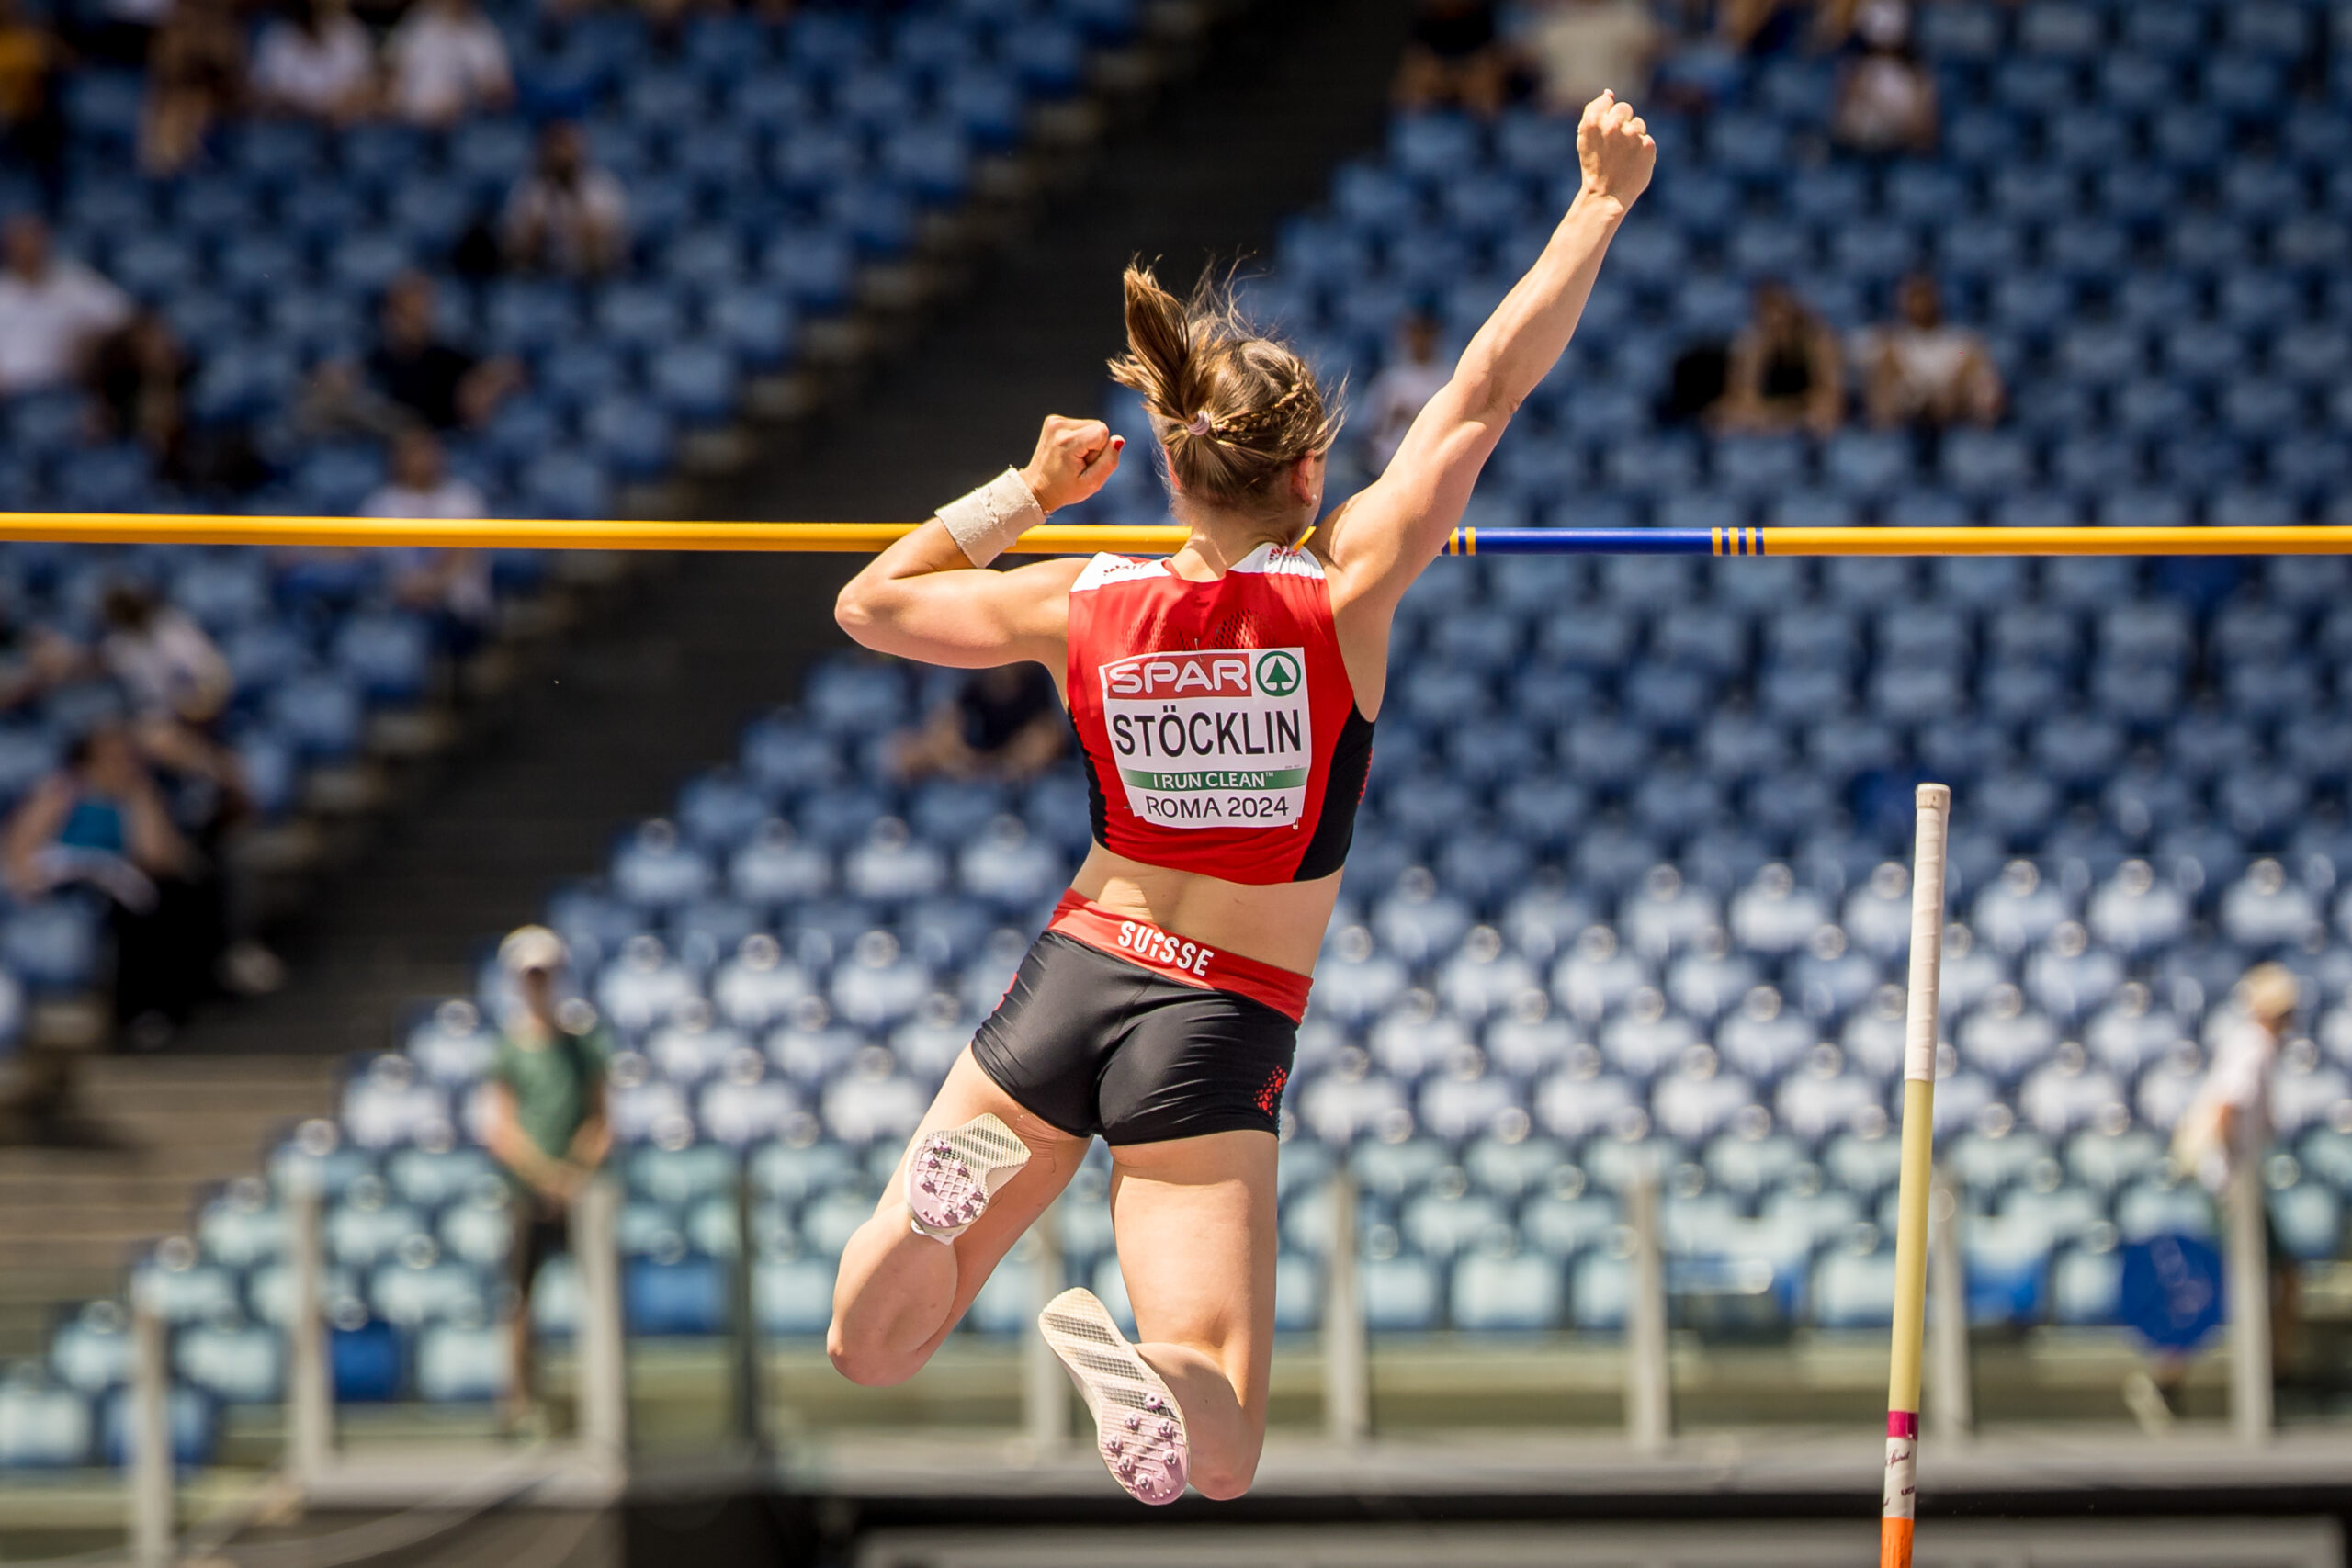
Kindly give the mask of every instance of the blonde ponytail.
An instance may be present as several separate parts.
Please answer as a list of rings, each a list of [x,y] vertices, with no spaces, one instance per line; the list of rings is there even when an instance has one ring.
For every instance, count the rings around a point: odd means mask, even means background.
[[[1182,301],[1161,287],[1149,267],[1129,266],[1124,277],[1128,353],[1110,363],[1114,380],[1142,394],[1177,481],[1186,492],[1212,504],[1245,505],[1262,501],[1292,463],[1329,448],[1340,428],[1310,367],[1285,344],[1251,333],[1227,294],[1205,276],[1189,301]]]

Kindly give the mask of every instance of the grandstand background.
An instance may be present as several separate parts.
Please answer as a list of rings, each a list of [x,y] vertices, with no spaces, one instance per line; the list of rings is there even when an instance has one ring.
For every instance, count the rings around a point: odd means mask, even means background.
[[[2266,1168],[2278,1243],[2293,1256],[2305,1317],[2279,1391],[2288,1428],[2331,1439],[2345,1416],[2344,1201],[2352,1191],[2352,604],[2347,563],[2291,559],[1441,560],[1399,614],[1393,687],[1340,912],[1328,941],[1284,1112],[1277,1477],[1345,1462],[1304,1448],[1317,1421],[1331,1176],[1357,1183],[1375,1431],[1392,1466],[1502,1430],[1606,1446],[1618,1420],[1630,1245],[1620,1202],[1645,1161],[1665,1172],[1662,1228],[1684,1424],[1802,1447],[1838,1426],[1871,1439],[1891,1294],[1911,788],[1956,792],[1938,1156],[1960,1195],[1979,1412],[1988,1431],[2141,1442],[2120,1390],[2145,1361],[2121,1321],[2129,1249],[2167,1234],[2211,1236],[2212,1209],[2165,1160],[2236,980],[2275,958],[2304,979]],[[953,689],[944,674],[840,652],[827,615],[839,569],[816,557],[662,564],[514,556],[496,560],[488,636],[455,647],[367,561],[10,546],[0,556],[17,622],[91,641],[105,586],[128,575],[199,621],[228,654],[236,694],[222,730],[254,782],[257,813],[234,852],[293,976],[283,994],[203,1011],[163,1053],[115,1055],[91,907],[39,899],[0,914],[11,1043],[0,1050],[28,1127],[70,1147],[0,1149],[0,1547],[81,1542],[119,1464],[136,1289],[167,1319],[175,1440],[195,1497],[230,1496],[277,1461],[291,1279],[285,1195],[299,1176],[322,1192],[334,1390],[354,1445],[481,1438],[502,1372],[503,1190],[474,1139],[477,1087],[502,999],[488,953],[507,926],[542,917],[625,1047],[613,1070],[619,1226],[641,1462],[650,1472],[724,1452],[735,1269],[747,1269],[767,1428],[790,1464],[768,1541],[845,1553],[855,1529],[825,1521],[809,1478],[836,1456],[845,1493],[930,1450],[875,1447],[891,1435],[1003,1445],[1018,1421],[1034,1251],[1018,1252],[909,1390],[873,1395],[831,1380],[819,1345],[835,1258],[1087,841],[1083,781],[1067,762],[1019,784],[892,781],[890,742]],[[1410,5],[938,1],[700,15],[658,38],[645,17],[494,6],[515,98],[443,131],[232,120],[184,173],[139,174],[136,73],[78,63],[66,76],[58,245],[161,312],[198,365],[190,422],[247,434],[265,474],[245,494],[194,491],[132,441],[88,444],[82,394],[18,394],[0,412],[2,485],[21,507],[348,511],[383,483],[383,448],[304,417],[314,368],[367,351],[375,299],[405,268],[434,274],[443,332],[513,357],[520,387],[481,426],[445,436],[449,468],[504,515],[912,516],[1023,450],[1037,414],[1099,410],[1139,448],[1090,520],[1152,521],[1162,508],[1134,402],[1105,386],[1119,262],[1251,255],[1244,300],[1362,400],[1425,312],[1450,345],[1492,309],[1575,190],[1572,119],[1390,109]],[[1659,162],[1560,370],[1521,414],[1467,519],[1486,526],[2352,522],[2352,12],[2307,1],[1927,0],[1915,37],[1939,103],[1933,150],[1864,154],[1831,136],[1840,56],[1687,44],[1668,58]],[[1784,281],[1846,344],[1889,319],[1902,277],[1924,270],[2007,389],[1999,421],[1935,438],[1876,428],[1727,434],[1671,414],[1679,360],[1739,333],[1758,283]],[[575,118],[628,194],[626,259],[596,280],[469,278],[453,265],[532,156],[534,128]],[[0,790],[13,798],[120,694],[101,680],[61,682],[0,726]],[[1050,1221],[1068,1281],[1122,1307],[1102,1176],[1090,1171]],[[568,1263],[542,1281],[541,1319],[560,1348],[577,1324]],[[2222,1413],[2211,1357],[2192,1368],[2184,1431]],[[2341,1517],[2341,1487],[2311,1483],[2297,1511]],[[30,175],[0,176],[0,208],[42,199]],[[1854,1445],[1856,1498],[1875,1493],[1874,1443]]]

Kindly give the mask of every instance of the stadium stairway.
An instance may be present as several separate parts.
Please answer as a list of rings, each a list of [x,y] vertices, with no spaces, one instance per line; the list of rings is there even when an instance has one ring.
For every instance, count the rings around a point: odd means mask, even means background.
[[[153,1239],[185,1228],[191,1193],[253,1170],[255,1150],[302,1118],[332,1112],[339,1075],[336,1063],[324,1056],[99,1057],[84,1064],[84,1108],[63,1146],[0,1147],[0,1358],[39,1353],[47,1341],[58,1302],[117,1289],[126,1262]]]

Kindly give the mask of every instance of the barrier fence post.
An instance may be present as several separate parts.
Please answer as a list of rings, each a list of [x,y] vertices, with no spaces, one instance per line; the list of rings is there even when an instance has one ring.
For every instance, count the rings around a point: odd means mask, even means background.
[[[168,1404],[168,1374],[164,1322],[142,1294],[134,1293],[132,1307],[133,1359],[128,1427],[130,1556],[139,1568],[163,1568],[175,1559],[175,1477]]]
[[[1958,1183],[1946,1173],[1939,1172],[1931,1188],[1928,1269],[1929,1294],[1931,1299],[1929,1410],[1939,1439],[1960,1441],[1973,1431],[1972,1351],[1960,1227],[1965,1223]]]
[[[1069,1402],[1071,1390],[1068,1376],[1041,1332],[1023,1336],[1023,1378],[1025,1427],[1035,1462],[1047,1461],[1068,1446],[1070,1438]],[[1033,1319],[1064,1289],[1064,1261],[1060,1243],[1061,1200],[1055,1201],[1032,1226],[1023,1242],[1032,1251]]]
[[[730,1275],[729,1339],[733,1428],[736,1440],[747,1453],[756,1457],[766,1453],[761,1326],[757,1310],[755,1279],[757,1255],[751,1161],[748,1152],[738,1159],[734,1189],[737,1256]]]
[[[1664,1247],[1660,1235],[1658,1174],[1654,1164],[1645,1164],[1634,1176],[1625,1192],[1626,1218],[1631,1234],[1630,1288],[1624,1335],[1625,1375],[1624,1408],[1628,1438],[1636,1450],[1652,1454],[1663,1450],[1671,1433],[1671,1370]]]
[[[1366,1329],[1357,1257],[1357,1192],[1353,1174],[1343,1169],[1331,1181],[1332,1213],[1323,1314],[1327,1433],[1334,1443],[1349,1447],[1363,1442],[1370,1434],[1370,1384]]]
[[[2273,1425],[2272,1359],[2269,1275],[2267,1243],[2265,1187],[2258,1160],[2240,1161],[2226,1190],[2226,1282],[2224,1291],[2230,1366],[2230,1408],[2233,1434],[2243,1443],[2259,1446],[2269,1441]]]
[[[571,1213],[571,1240],[582,1289],[581,1318],[576,1334],[578,1428],[581,1444],[596,1459],[616,1468],[626,1463],[628,1446],[628,1376],[621,1278],[616,1236],[620,1194],[616,1182],[607,1176],[588,1182]]]
[[[289,1338],[287,1391],[287,1468],[298,1486],[305,1486],[322,1474],[331,1463],[334,1445],[334,1400],[331,1365],[322,1305],[323,1283],[321,1200],[315,1182],[298,1165],[288,1178],[293,1300],[288,1319]]]

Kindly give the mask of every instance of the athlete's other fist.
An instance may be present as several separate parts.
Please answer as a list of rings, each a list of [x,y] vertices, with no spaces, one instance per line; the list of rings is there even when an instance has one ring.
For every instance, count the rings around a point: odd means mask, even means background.
[[[1116,469],[1125,438],[1113,435],[1104,421],[1050,415],[1045,420],[1035,453],[1020,475],[1045,511],[1050,512],[1084,501],[1098,491]]]
[[[1616,201],[1621,208],[1629,208],[1649,185],[1656,164],[1656,143],[1632,106],[1618,100],[1612,90],[1604,92],[1586,106],[1577,130],[1583,194]]]

